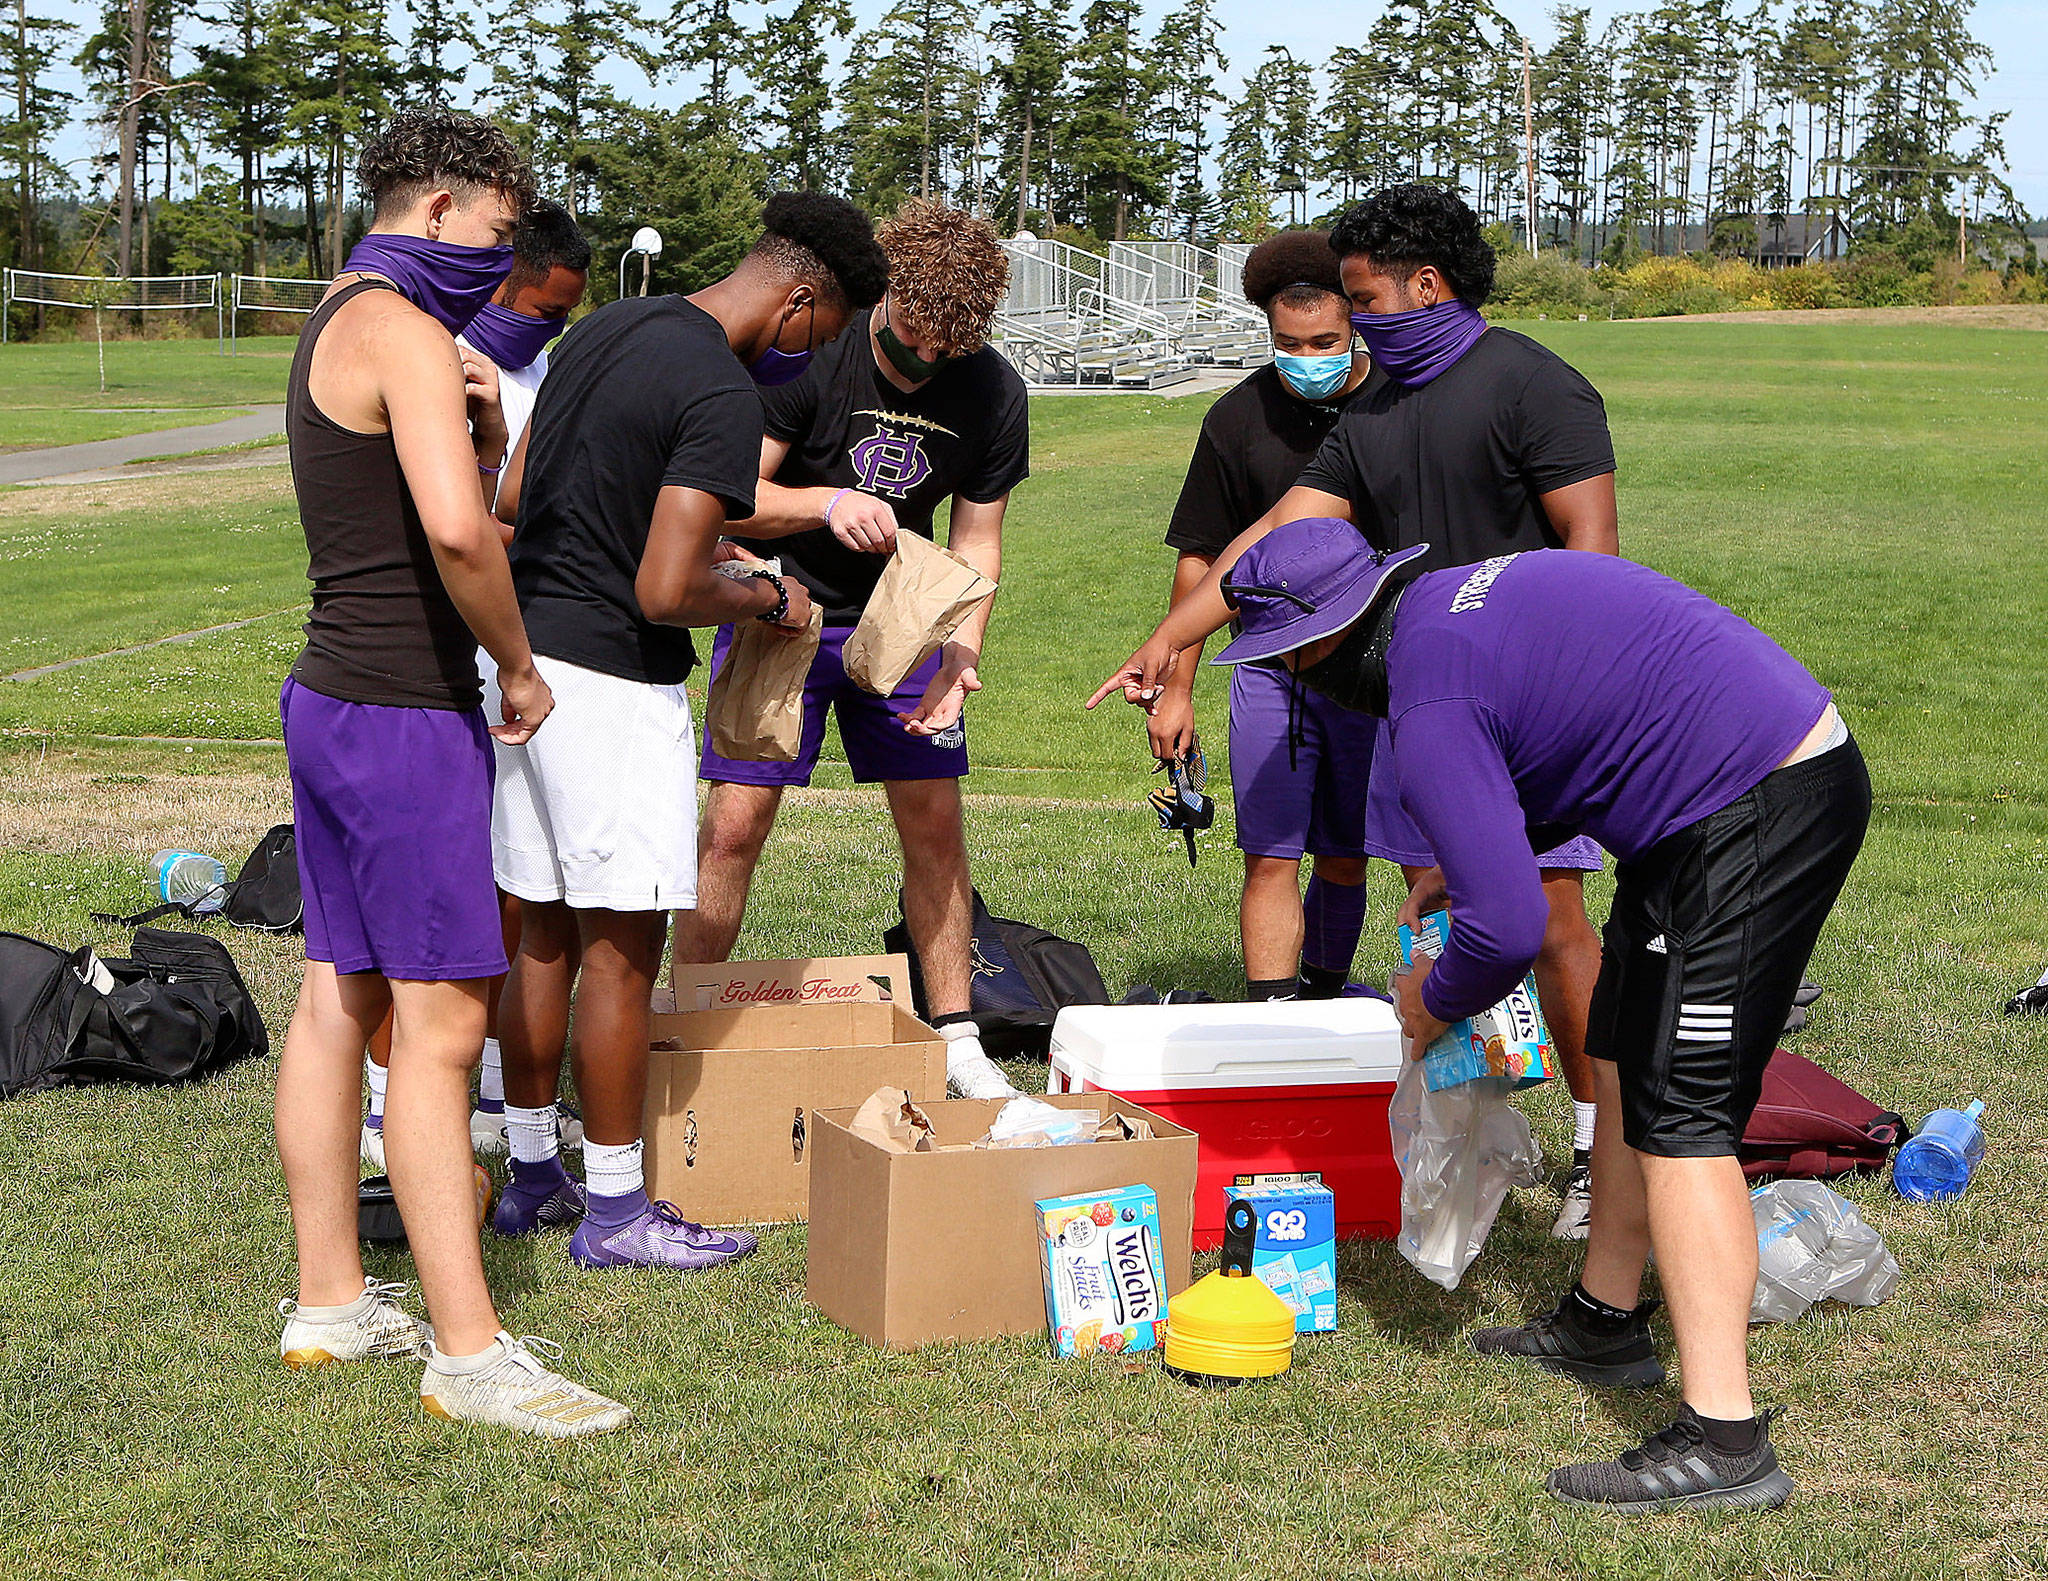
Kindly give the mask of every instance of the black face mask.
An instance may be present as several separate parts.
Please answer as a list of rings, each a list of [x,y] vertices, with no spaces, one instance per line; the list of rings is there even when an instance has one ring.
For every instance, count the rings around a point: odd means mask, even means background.
[[[1381,599],[1373,612],[1354,625],[1337,648],[1315,664],[1294,672],[1298,684],[1346,708],[1384,719],[1389,711],[1389,688],[1386,661],[1401,591],[1397,588]]]

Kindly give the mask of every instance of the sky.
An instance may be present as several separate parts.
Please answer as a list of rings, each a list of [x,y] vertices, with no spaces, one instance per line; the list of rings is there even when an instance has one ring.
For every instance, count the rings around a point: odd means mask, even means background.
[[[2007,112],[2006,140],[2012,184],[2022,204],[2036,218],[2048,213],[2048,56],[2041,47],[2048,38],[2048,0],[1978,0],[1973,21],[1975,35],[1992,49],[1994,69],[1981,82],[1974,113]],[[1381,8],[1354,0],[1299,0],[1277,7],[1268,0],[1219,0],[1218,12],[1225,26],[1224,48],[1233,78],[1251,72],[1267,44],[1284,44],[1300,58],[1312,59],[1339,42],[1362,42],[1361,17],[1375,17]],[[1496,0],[1499,9],[1541,49],[1550,41],[1552,0]],[[44,0],[37,10],[83,24],[100,9],[94,0]],[[98,134],[77,124],[67,132],[58,152],[65,161],[83,160],[94,151]],[[1645,9],[1652,0],[1626,5],[1609,0],[1589,0],[1597,24],[1620,11]],[[887,9],[887,0],[854,0],[854,10],[864,27]],[[1172,0],[1147,0],[1148,31]],[[672,81],[649,96],[670,103],[683,97]],[[621,81],[636,98],[647,92],[643,79]],[[79,85],[75,70],[65,69],[66,85],[75,91]],[[643,9],[656,9],[652,0],[642,0]]]

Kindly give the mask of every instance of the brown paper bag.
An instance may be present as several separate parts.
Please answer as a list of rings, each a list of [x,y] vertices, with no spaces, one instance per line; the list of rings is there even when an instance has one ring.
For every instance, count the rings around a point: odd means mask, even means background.
[[[922,1110],[902,1088],[880,1088],[862,1104],[849,1128],[852,1134],[885,1151],[896,1153],[939,1150],[931,1123]]]
[[[906,677],[941,647],[974,611],[993,596],[998,585],[957,555],[914,533],[898,532],[894,552],[857,625],[844,644],[843,657],[846,674],[869,692],[886,697],[896,692]]]
[[[797,758],[802,737],[805,681],[820,644],[823,612],[814,603],[806,631],[796,634],[781,633],[754,619],[739,622],[724,661],[710,684],[707,702],[707,724],[714,752],[733,761],[792,762]]]

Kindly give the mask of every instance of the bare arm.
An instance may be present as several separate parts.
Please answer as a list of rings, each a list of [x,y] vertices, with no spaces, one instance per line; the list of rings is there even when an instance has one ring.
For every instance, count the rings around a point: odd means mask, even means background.
[[[898,525],[892,507],[885,501],[855,489],[829,486],[789,487],[772,481],[790,449],[790,441],[765,435],[761,454],[755,516],[730,525],[729,530],[750,538],[771,539],[829,527],[842,544],[857,551],[880,553],[892,552]]]
[[[450,336],[424,334],[416,315],[386,314],[369,333],[368,349],[403,475],[416,506],[444,587],[476,638],[499,667],[506,718],[492,732],[510,745],[528,740],[552,706],[551,696],[536,672],[512,584],[504,543],[477,486],[477,456],[469,429],[463,365]]]
[[[1192,698],[1206,636],[1195,643],[1165,682],[1147,717],[1148,738],[1153,755],[1163,763],[1185,757],[1195,735]],[[1180,605],[1205,578],[1218,556],[1183,550],[1176,561],[1168,611]]]
[[[1538,496],[1544,512],[1568,549],[1619,555],[1617,506],[1614,474],[1610,472]]]
[[[897,716],[912,735],[935,735],[957,722],[967,697],[982,687],[977,670],[993,605],[992,598],[972,613],[944,646],[942,662],[916,708]],[[951,506],[947,547],[992,581],[1001,580],[1001,529],[1009,497],[1005,495],[993,501],[980,503],[954,497]]]
[[[1290,490],[1263,516],[1235,538],[1191,589],[1175,603],[1149,639],[1107,679],[1085,705],[1092,708],[1119,689],[1128,701],[1145,707],[1157,699],[1162,684],[1182,661],[1181,652],[1201,642],[1228,622],[1233,612],[1220,587],[1242,553],[1277,526],[1297,520],[1325,517],[1353,520],[1350,500],[1298,485]]]
[[[510,542],[522,491],[526,458],[533,425],[529,423],[503,467],[498,485],[495,503],[495,515],[505,530],[502,535],[505,542]]]
[[[636,596],[646,619],[660,624],[687,626],[722,625],[766,613],[778,603],[774,584],[763,578],[735,580],[714,572],[719,540],[728,525],[723,501],[706,491],[674,485],[660,488],[636,581]],[[802,584],[791,577],[785,581],[789,605],[781,627],[792,632],[808,626],[810,603]]]

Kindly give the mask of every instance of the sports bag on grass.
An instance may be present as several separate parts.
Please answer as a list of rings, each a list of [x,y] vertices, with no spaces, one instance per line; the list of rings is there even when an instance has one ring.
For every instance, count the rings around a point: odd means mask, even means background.
[[[842,651],[845,673],[857,684],[875,695],[889,696],[956,632],[969,615],[994,596],[998,585],[959,556],[915,533],[899,532],[894,552]]]
[[[1882,1170],[1891,1152],[1909,1133],[1902,1115],[1885,1110],[1809,1060],[1781,1048],[1773,1053],[1763,1075],[1760,1099],[1737,1149],[1747,1177],[1775,1176],[1825,1180],[1861,1170]]]
[[[299,933],[303,926],[303,902],[296,859],[294,826],[288,823],[274,826],[245,860],[237,877],[224,887],[217,914],[235,926],[273,933]],[[131,916],[94,912],[92,920],[112,926],[132,927],[174,914],[188,918],[196,914],[200,902],[167,902]]]
[[[136,930],[131,958],[102,960],[88,947],[68,952],[22,935],[0,933],[0,1098],[62,1086],[122,1080],[156,1084],[193,1080],[268,1051],[267,1032],[227,949],[210,936],[144,927]]]
[[[982,1044],[990,1055],[1047,1057],[1052,1027],[1059,1009],[1071,1004],[1108,1004],[1109,996],[1087,947],[1026,923],[992,916],[977,889],[973,896],[972,940],[970,946],[970,1011],[979,1027]],[[906,923],[900,921],[885,933],[885,950],[908,957],[913,1002],[919,1016],[930,1016],[920,962]]]

